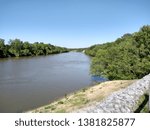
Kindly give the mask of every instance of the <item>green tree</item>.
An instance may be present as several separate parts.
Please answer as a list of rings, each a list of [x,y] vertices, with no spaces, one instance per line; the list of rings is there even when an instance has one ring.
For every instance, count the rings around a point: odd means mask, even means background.
[[[115,79],[134,79],[141,78],[145,75],[150,73],[150,27],[148,24],[147,26],[143,26],[138,32],[131,34],[126,34],[116,40],[116,41],[99,45],[95,45],[91,47],[86,50],[86,54],[87,54],[94,57],[93,58],[91,66],[91,73],[94,75],[103,76],[108,78],[112,80]]]
[[[9,52],[10,52],[12,56],[16,56],[17,57],[22,56],[21,52],[23,44],[23,42],[19,39],[14,39],[16,40],[11,40],[9,41],[10,47]]]
[[[5,46],[4,41],[4,39],[0,39],[0,58],[1,58],[5,57],[4,50]]]
[[[31,47],[30,43],[26,41],[26,42],[23,43],[21,52],[22,56],[31,56],[32,55],[31,51]]]

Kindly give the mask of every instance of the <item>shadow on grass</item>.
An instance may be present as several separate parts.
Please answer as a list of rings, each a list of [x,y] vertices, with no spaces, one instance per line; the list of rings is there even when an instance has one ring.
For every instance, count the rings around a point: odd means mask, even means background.
[[[149,100],[149,95],[147,94],[144,95],[144,100],[143,101],[139,106],[134,112],[135,113],[140,113],[144,108],[148,102]],[[149,112],[150,114],[150,111]]]

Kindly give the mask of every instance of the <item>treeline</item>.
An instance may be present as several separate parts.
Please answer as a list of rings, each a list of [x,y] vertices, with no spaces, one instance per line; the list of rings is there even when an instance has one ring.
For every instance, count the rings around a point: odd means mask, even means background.
[[[70,48],[69,51],[82,52],[88,48]]]
[[[116,40],[117,41],[92,46],[85,51],[85,53],[93,57],[91,65],[91,74],[99,76],[103,76],[111,80],[118,79],[138,79],[150,73],[150,27],[148,24],[147,26],[143,26],[139,31],[132,34],[126,34]]]
[[[10,57],[14,57],[31,56],[35,56],[44,55],[55,54],[59,53],[68,52],[68,49],[66,48],[56,46],[49,44],[45,44],[42,42],[36,42],[32,44],[26,41],[26,42],[21,41],[20,39],[11,40],[10,39],[9,44],[5,44],[5,43],[4,39],[0,39],[0,58]]]

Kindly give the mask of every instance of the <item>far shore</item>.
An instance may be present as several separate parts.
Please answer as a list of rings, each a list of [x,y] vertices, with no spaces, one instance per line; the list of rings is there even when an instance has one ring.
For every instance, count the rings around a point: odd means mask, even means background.
[[[86,107],[91,105],[97,102],[99,102],[101,101],[112,93],[121,89],[128,87],[128,86],[138,80],[117,80],[113,81],[109,81],[103,82],[97,85],[89,87],[87,87],[73,93],[66,95],[60,99],[49,104],[32,110],[26,112],[29,113],[61,113],[72,112],[78,110],[78,109]]]

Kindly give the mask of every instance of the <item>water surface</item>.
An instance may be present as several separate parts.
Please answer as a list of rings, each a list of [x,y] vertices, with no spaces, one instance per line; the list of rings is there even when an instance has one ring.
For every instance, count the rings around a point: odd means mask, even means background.
[[[47,56],[34,57],[22,58],[13,58],[0,60],[0,112],[20,112],[25,111],[44,105],[53,101],[71,92],[75,91],[92,84],[91,76],[89,72],[90,62],[90,58],[83,53],[73,52],[69,52],[71,53],[66,53]]]

